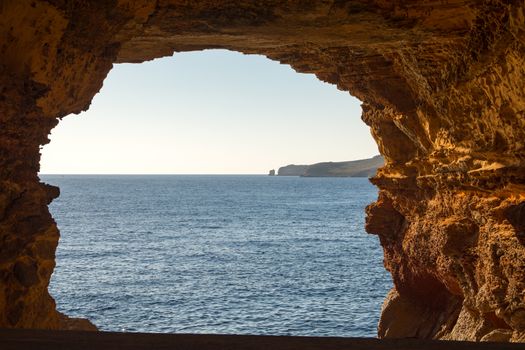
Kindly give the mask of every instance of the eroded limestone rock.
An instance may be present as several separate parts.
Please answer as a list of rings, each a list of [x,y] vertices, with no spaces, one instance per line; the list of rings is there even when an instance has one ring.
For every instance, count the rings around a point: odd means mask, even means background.
[[[387,163],[372,181],[380,188],[379,200],[368,208],[367,231],[378,234],[385,253],[385,266],[392,274],[395,286],[386,303],[380,326],[380,336],[478,340],[502,340],[525,341],[525,151],[525,18],[523,1],[404,0],[304,1],[245,1],[116,0],[110,1],[6,0],[0,3],[0,125],[0,327],[66,328],[47,290],[59,234],[46,206],[58,193],[57,189],[38,182],[39,147],[48,142],[47,136],[60,117],[86,110],[114,62],[140,62],[180,51],[219,48],[262,54],[334,84],[363,100],[363,120],[369,125]],[[416,308],[422,316],[413,315]]]

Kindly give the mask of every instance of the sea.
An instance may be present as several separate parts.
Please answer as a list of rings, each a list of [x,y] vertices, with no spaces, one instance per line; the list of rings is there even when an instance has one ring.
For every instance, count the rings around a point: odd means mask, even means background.
[[[365,206],[377,199],[377,189],[365,178],[318,178],[238,175],[41,175],[41,181],[60,187],[61,195],[49,206],[61,232],[55,267],[49,288],[59,311],[73,317],[89,318],[100,330],[135,332],[240,334],[365,337],[375,337],[382,303],[393,282],[383,266],[383,255],[377,237],[364,232]]]

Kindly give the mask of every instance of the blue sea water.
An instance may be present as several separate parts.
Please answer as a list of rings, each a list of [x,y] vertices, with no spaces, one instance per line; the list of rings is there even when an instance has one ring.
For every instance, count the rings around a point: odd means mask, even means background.
[[[377,190],[364,178],[304,178],[296,177],[185,175],[163,176],[109,176],[41,175],[42,181],[61,187],[61,195],[49,207],[62,233],[57,253],[57,264],[49,288],[59,310],[71,316],[88,318],[102,330],[123,331],[334,336],[375,336],[382,301],[391,286],[391,279],[382,266],[382,254],[377,237],[364,233],[364,207],[376,199]]]

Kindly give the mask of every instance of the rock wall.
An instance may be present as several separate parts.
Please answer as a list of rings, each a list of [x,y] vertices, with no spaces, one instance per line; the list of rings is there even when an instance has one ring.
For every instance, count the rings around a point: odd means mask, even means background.
[[[50,140],[46,137],[61,117],[86,110],[114,62],[140,62],[180,51],[220,48],[264,55],[338,86],[363,100],[363,120],[370,126],[387,163],[372,181],[380,188],[379,200],[367,208],[367,231],[378,235],[385,252],[385,266],[392,274],[395,286],[386,299],[379,327],[379,337],[411,337],[449,339],[525,341],[525,38],[524,2],[508,0],[442,0],[264,1],[228,0],[219,1],[147,0],[68,1],[60,0],[5,0],[0,3],[0,123],[0,327],[39,328],[73,328],[79,325],[56,312],[54,302],[47,292],[59,233],[46,205],[58,195],[58,189],[38,182],[39,148]]]

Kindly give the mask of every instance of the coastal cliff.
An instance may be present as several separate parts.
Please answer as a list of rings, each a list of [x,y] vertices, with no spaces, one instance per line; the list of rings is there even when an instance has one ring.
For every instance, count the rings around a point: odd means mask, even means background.
[[[279,168],[277,174],[279,176],[302,176],[305,172],[309,165],[299,165],[291,164]]]
[[[7,0],[0,3],[0,48],[0,185],[0,328],[68,328],[47,290],[60,234],[47,206],[59,193],[58,188],[41,183],[38,178],[40,147],[48,142],[51,129],[66,115],[86,110],[114,63],[138,63],[182,51],[224,48],[250,54],[261,54],[350,92],[363,102],[362,120],[369,125],[386,163],[371,180],[379,189],[379,199],[367,208],[366,231],[377,235],[384,250],[384,265],[391,272],[395,286],[385,301],[379,327],[379,336],[471,340],[525,341],[525,55],[525,12],[523,0],[459,1],[305,1],[257,2],[243,0],[186,2],[134,0],[79,2],[47,0]]]
[[[371,177],[375,175],[378,168],[384,165],[384,158],[378,155],[371,158],[344,162],[323,162],[310,165],[287,165],[278,169],[278,176],[291,176],[314,177]]]

